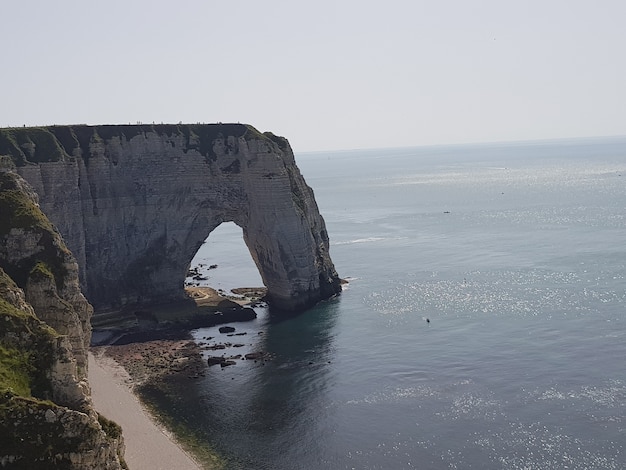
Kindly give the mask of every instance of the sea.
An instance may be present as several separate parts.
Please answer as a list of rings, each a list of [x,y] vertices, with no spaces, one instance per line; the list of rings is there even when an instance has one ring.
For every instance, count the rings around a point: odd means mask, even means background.
[[[227,355],[263,350],[269,359],[241,361],[231,367],[208,366],[206,375],[177,389],[162,407],[174,421],[191,430],[232,469],[626,469],[626,137],[296,153],[297,164],[314,193],[330,237],[330,253],[339,275],[349,281],[341,295],[288,320],[273,318],[264,307],[257,307],[258,319],[233,325],[242,336],[225,338],[213,327],[192,332],[199,344],[229,341],[244,343],[226,350]],[[228,292],[231,288],[263,285],[243,240],[240,227],[225,223],[211,234],[191,264],[218,265],[207,272],[205,284]]]

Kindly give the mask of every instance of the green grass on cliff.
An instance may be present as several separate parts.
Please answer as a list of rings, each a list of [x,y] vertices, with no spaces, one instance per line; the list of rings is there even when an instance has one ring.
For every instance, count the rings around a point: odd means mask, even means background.
[[[0,129],[0,155],[10,155],[19,167],[28,163],[54,162],[62,160],[68,157],[67,153],[60,143],[56,136],[49,130],[52,128],[38,127],[30,127],[26,128],[8,128]]]
[[[50,369],[53,359],[53,345],[58,333],[29,312],[16,308],[0,296],[0,320],[1,324],[0,335],[0,391],[9,390],[16,395],[26,397],[37,396],[42,399],[48,398],[51,390],[51,386],[46,371]],[[0,285],[4,278],[8,278],[4,272],[0,270]],[[0,286],[0,293],[7,291]]]
[[[108,439],[114,440],[118,440],[122,438],[123,434],[121,426],[115,422],[109,419],[98,413],[98,421],[102,429],[105,433]],[[119,458],[122,469],[128,470],[128,467],[123,456],[118,453],[118,458]]]
[[[243,137],[247,140],[260,140],[271,141],[284,151],[288,148],[287,140],[270,132],[261,133],[251,125],[236,123],[216,123],[212,124],[148,124],[126,125],[101,125],[95,126],[81,125],[13,128],[0,128],[0,156],[9,156],[16,166],[24,166],[28,164],[72,160],[77,150],[87,165],[91,156],[90,145],[95,142],[107,142],[118,137],[121,141],[128,141],[134,137],[151,133],[169,136],[182,136],[186,150],[196,150],[208,160],[215,160],[216,156],[213,147],[217,139],[225,139],[230,136],[237,138]]]
[[[17,308],[15,300],[11,300],[19,290],[18,286],[24,288],[29,278],[53,278],[57,283],[57,288],[63,284],[66,273],[64,258],[67,254],[66,248],[59,244],[53,226],[33,201],[20,189],[15,175],[0,172],[0,241],[14,229],[37,235],[39,250],[33,250],[33,254],[20,260],[10,261],[0,258],[0,339],[1,343],[0,360],[0,390],[10,390],[17,395],[28,397],[34,395],[45,399],[50,393],[51,387],[46,372],[50,369],[53,359],[54,340],[57,335],[55,331],[36,317],[31,311]]]
[[[122,429],[120,425],[102,415],[98,412],[98,421],[104,432],[112,439],[120,439],[122,436]]]
[[[29,200],[25,198],[22,192],[18,191],[2,191],[0,194],[0,210],[3,216],[0,219],[0,236],[8,234],[11,229],[36,229],[53,230],[52,225],[46,217],[41,213],[40,209]]]
[[[121,439],[122,431],[120,426],[102,416],[98,416],[99,427],[94,421],[83,419],[84,414],[70,412],[50,401],[52,388],[48,376],[55,359],[54,349],[58,335],[54,330],[40,320],[29,310],[15,307],[21,303],[15,301],[19,289],[4,271],[0,268],[0,456],[12,455],[16,460],[9,463],[7,468],[23,468],[33,470],[56,468],[75,468],[71,461],[72,454],[81,453],[87,454],[93,450],[93,443],[100,442],[101,428],[109,441]],[[123,468],[128,469],[122,455],[118,455]],[[53,418],[49,419],[50,411],[54,412]]]
[[[54,276],[50,266],[44,262],[38,260],[35,265],[30,272],[30,278],[35,280],[50,279],[54,280]]]
[[[15,300],[9,301],[19,289],[13,280],[0,268],[0,338],[5,346],[8,339],[2,336],[15,336],[16,340],[20,332],[25,331],[31,333],[33,329],[40,322],[33,312],[21,309],[14,305]]]
[[[37,205],[26,196],[23,191],[18,188],[15,176],[9,173],[4,173],[0,172],[0,215],[0,236],[8,234],[12,228],[25,229],[23,228],[54,231],[53,226]]]
[[[33,366],[30,360],[28,353],[14,348],[7,348],[0,344],[0,393],[8,390],[20,396],[31,397],[30,381],[33,374]]]
[[[0,354],[0,390],[12,389],[14,394],[27,397],[37,396],[43,399],[48,397],[51,387],[46,371],[50,369],[53,359],[53,349],[58,333],[36,317],[32,310],[18,308],[15,300],[10,300],[20,290],[10,277],[0,268],[0,343],[2,350]]]
[[[39,234],[38,244],[42,249],[31,256],[11,264],[0,262],[0,265],[20,287],[24,287],[29,276],[34,275],[52,275],[58,288],[63,285],[67,271],[64,264],[64,259],[69,253],[66,247],[58,242],[59,238],[55,238],[56,230],[38,206],[17,187],[16,178],[13,174],[0,172],[0,223],[0,240],[11,232],[11,230],[20,229],[26,232]]]
[[[289,146],[288,140],[284,137],[278,136],[268,131],[269,132],[264,132],[262,135],[278,145],[280,149],[284,151],[288,150]]]

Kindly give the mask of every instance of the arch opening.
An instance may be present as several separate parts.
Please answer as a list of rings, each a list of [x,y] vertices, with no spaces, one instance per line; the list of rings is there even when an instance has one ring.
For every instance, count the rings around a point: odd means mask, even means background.
[[[260,288],[264,286],[260,273],[243,238],[243,229],[233,222],[223,222],[211,232],[196,252],[190,264],[185,281],[185,287],[210,287],[218,291],[223,291],[230,294],[232,289],[239,288]]]

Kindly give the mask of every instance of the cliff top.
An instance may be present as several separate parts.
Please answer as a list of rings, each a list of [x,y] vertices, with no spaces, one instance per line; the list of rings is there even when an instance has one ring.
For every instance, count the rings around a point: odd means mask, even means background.
[[[214,124],[148,124],[126,125],[57,125],[42,127],[28,127],[0,128],[0,156],[8,156],[15,166],[24,166],[28,164],[59,161],[75,158],[77,154],[88,160],[90,153],[90,144],[108,140],[117,137],[127,141],[136,136],[151,133],[169,136],[183,136],[186,150],[196,150],[205,157],[214,157],[213,144],[217,139],[233,136],[237,138],[243,137],[247,140],[267,140],[276,144],[283,150],[289,147],[287,140],[270,132],[261,133],[251,125],[236,123],[216,123]]]

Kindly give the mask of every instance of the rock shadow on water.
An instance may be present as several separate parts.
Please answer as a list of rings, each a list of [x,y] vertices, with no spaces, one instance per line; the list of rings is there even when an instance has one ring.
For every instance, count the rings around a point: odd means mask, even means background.
[[[216,368],[221,359],[214,359],[216,363],[207,374],[206,378],[191,385],[196,391],[185,390],[180,393],[191,395],[179,399],[188,404],[192,394],[200,394],[200,401],[188,410],[189,416],[181,417],[200,429],[215,449],[233,462],[233,468],[294,468],[307,459],[299,453],[321,451],[326,431],[310,424],[322,422],[316,415],[328,412],[328,384],[333,382],[333,365],[335,329],[338,301],[327,301],[296,317],[277,319],[270,314],[263,326],[264,335],[252,335],[258,341],[253,350],[263,352],[258,356],[248,356],[235,367]],[[287,453],[281,446],[288,435],[299,435],[306,439],[301,449],[290,449]]]

